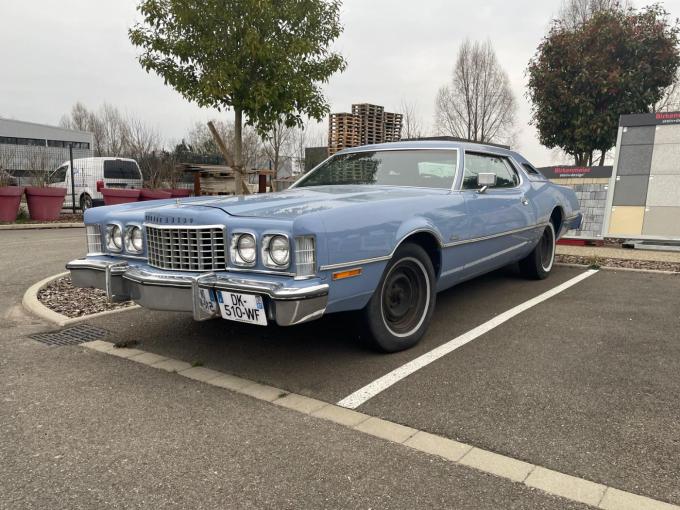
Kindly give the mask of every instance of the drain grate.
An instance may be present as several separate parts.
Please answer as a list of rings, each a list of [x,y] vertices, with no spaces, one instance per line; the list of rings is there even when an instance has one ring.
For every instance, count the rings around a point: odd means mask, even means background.
[[[108,330],[86,324],[81,324],[56,331],[35,334],[28,336],[32,339],[48,345],[55,346],[75,345],[100,339],[111,333]]]

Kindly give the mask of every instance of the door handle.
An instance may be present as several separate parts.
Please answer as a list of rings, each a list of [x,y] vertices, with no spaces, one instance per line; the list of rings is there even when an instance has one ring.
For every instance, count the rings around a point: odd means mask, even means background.
[[[520,200],[522,204],[522,205],[526,206],[530,203],[529,202],[527,198],[523,196]]]

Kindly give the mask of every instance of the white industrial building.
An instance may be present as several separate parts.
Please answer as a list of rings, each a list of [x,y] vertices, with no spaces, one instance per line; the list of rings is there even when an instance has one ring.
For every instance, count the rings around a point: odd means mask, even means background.
[[[32,172],[53,171],[69,158],[69,148],[73,146],[73,158],[92,156],[92,150],[94,142],[92,133],[29,122],[0,118],[0,166],[3,170],[12,174],[26,185]]]

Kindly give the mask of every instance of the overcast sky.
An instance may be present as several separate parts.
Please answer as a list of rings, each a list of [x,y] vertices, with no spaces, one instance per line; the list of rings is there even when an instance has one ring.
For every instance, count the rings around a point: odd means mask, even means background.
[[[559,155],[541,147],[529,122],[530,107],[525,97],[525,68],[552,19],[559,10],[560,1],[498,0],[479,2],[464,2],[448,0],[344,0],[342,19],[345,29],[337,45],[350,64],[345,72],[332,77],[325,90],[333,111],[347,111],[354,102],[370,102],[384,105],[387,110],[396,111],[403,99],[415,103],[424,124],[432,126],[435,93],[449,78],[458,47],[465,38],[491,39],[501,63],[509,75],[518,104],[518,149],[537,165],[565,163]],[[193,124],[215,117],[216,112],[198,108],[164,85],[160,77],[144,72],[136,61],[137,50],[128,42],[127,30],[138,18],[135,0],[2,0],[0,8],[0,116],[55,125],[77,100],[93,108],[107,101],[157,127],[167,140],[179,140]],[[663,2],[674,17],[680,15],[680,0]]]

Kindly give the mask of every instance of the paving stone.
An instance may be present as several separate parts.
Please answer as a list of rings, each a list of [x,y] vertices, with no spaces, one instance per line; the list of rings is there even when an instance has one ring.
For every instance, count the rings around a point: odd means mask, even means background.
[[[222,374],[218,377],[210,380],[208,384],[235,391],[239,391],[245,387],[253,384],[253,381],[245,379],[228,374]]]
[[[106,352],[117,357],[126,358],[130,358],[144,353],[145,351],[140,350],[132,348],[114,348]]]
[[[108,352],[116,347],[112,343],[99,340],[88,342],[81,345],[90,349],[101,352]]]
[[[222,375],[222,373],[208,368],[202,367],[191,367],[184,370],[179,371],[180,375],[192,379],[203,382],[207,382],[218,377]]]
[[[418,450],[445,458],[452,461],[458,461],[473,448],[469,445],[421,431],[418,431],[415,435],[410,438],[404,443],[405,445]]]
[[[417,432],[417,430],[409,427],[372,417],[365,421],[354,427],[354,429],[358,430],[377,437],[399,443],[403,443]]]
[[[607,488],[606,492],[598,508],[609,510],[680,510],[680,506],[673,505],[668,503],[657,501],[646,497],[633,494],[613,488]]]
[[[360,423],[369,419],[369,416],[353,410],[333,405],[327,405],[327,406],[315,411],[311,413],[312,416],[324,419],[349,427],[354,427]]]
[[[257,383],[253,383],[240,389],[239,392],[261,400],[271,402],[280,398],[285,395],[286,392],[278,388]]]
[[[167,359],[169,360],[159,362],[152,365],[155,368],[161,369],[170,372],[179,372],[187,369],[192,367],[189,363],[177,360],[171,359]]]
[[[464,465],[518,482],[524,481],[535,466],[531,464],[477,448],[473,448],[458,462]]]
[[[130,357],[129,359],[136,362],[148,365],[154,365],[169,358],[152,353],[148,352],[143,353],[135,356]]]
[[[541,467],[536,467],[526,479],[525,484],[531,487],[553,494],[596,507],[602,499],[606,490],[606,486]]]
[[[330,404],[319,400],[296,394],[289,394],[274,401],[275,404],[306,414],[310,414]]]

